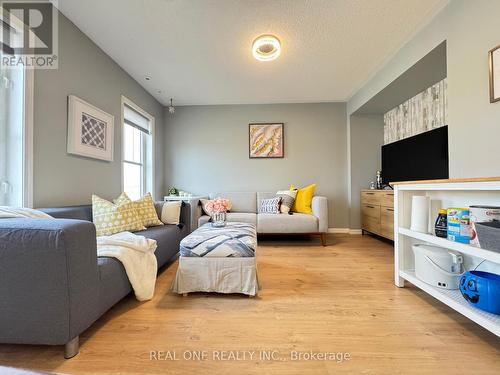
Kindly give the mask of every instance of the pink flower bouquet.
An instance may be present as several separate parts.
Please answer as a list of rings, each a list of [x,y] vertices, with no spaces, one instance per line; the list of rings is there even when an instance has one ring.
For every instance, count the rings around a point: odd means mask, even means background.
[[[226,212],[230,210],[232,206],[230,201],[226,199],[218,197],[217,198],[212,200],[208,201],[206,205],[206,209],[211,213],[222,213]]]

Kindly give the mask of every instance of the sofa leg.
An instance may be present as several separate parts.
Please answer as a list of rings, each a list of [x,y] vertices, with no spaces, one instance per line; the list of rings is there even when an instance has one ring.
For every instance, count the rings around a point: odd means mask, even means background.
[[[326,233],[321,233],[320,235],[322,246],[327,246],[326,237]]]
[[[65,344],[64,353],[64,355],[65,359],[69,359],[75,356],[79,353],[79,336],[74,337],[72,340]]]

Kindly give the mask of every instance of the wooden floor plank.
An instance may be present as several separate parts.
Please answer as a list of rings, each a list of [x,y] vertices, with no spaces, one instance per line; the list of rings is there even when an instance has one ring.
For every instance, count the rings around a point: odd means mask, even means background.
[[[63,360],[61,347],[0,345],[0,365],[61,373],[80,374],[239,374],[269,373],[278,374],[331,374],[354,373],[385,374],[420,374],[425,373],[446,374],[467,373],[498,374],[500,370],[500,339],[414,287],[400,289],[393,286],[393,250],[391,245],[369,236],[330,235],[329,246],[323,248],[317,239],[302,239],[284,240],[264,239],[259,243],[258,268],[263,289],[256,298],[195,293],[185,297],[170,294],[169,289],[178,264],[171,265],[159,276],[154,300],[144,303],[137,302],[132,295],[120,302],[81,336],[81,353],[73,359]],[[291,361],[291,351],[310,352],[348,352],[352,358],[348,361]],[[212,355],[224,351],[256,351],[252,359],[220,361]],[[175,351],[179,360],[150,361],[150,351]],[[202,361],[186,360],[181,356],[194,351],[207,351],[210,359]],[[258,350],[278,351],[280,359],[274,361],[257,358]]]

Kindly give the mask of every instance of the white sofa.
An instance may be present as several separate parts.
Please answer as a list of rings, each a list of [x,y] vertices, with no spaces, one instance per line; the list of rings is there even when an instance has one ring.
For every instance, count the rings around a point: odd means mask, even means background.
[[[314,196],[312,202],[312,215],[299,213],[287,214],[259,214],[258,209],[261,200],[276,197],[276,192],[218,192],[209,194],[210,200],[219,197],[229,199],[232,204],[232,209],[227,215],[227,221],[251,223],[255,225],[259,234],[303,234],[320,235],[322,244],[326,246],[326,234],[328,230],[328,202],[326,197],[318,196]],[[210,221],[209,215],[204,215],[200,206],[197,211],[198,213],[198,227]]]

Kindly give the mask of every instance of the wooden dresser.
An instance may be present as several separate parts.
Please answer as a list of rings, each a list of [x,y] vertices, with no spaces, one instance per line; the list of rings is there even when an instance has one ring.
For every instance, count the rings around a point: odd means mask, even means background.
[[[394,192],[391,190],[361,190],[361,221],[362,231],[369,232],[394,241]]]

